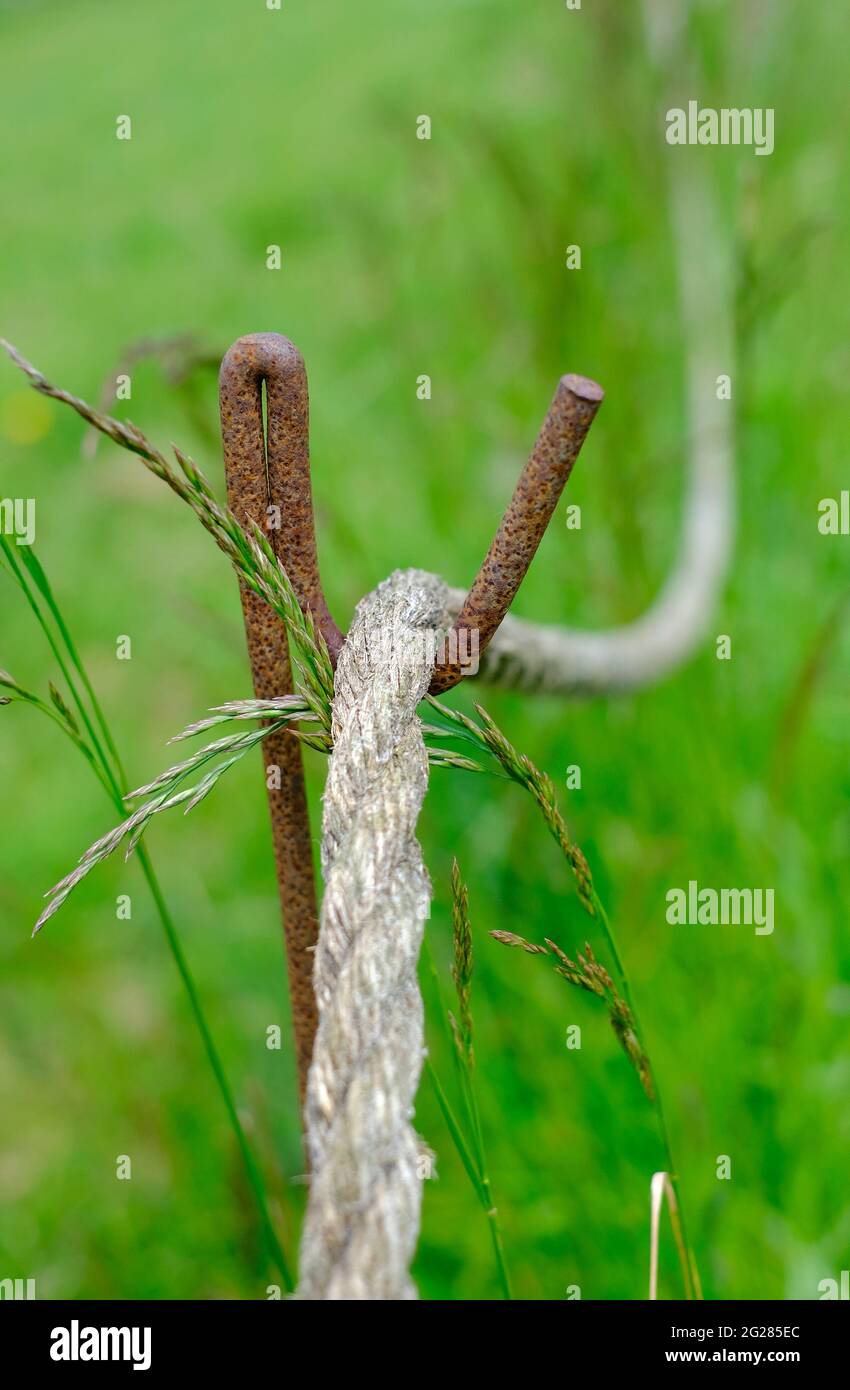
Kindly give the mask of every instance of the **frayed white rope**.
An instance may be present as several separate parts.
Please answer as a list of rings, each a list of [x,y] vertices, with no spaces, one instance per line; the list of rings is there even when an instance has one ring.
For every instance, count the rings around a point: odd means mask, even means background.
[[[320,1018],[308,1083],[305,1117],[312,1177],[301,1247],[299,1299],[414,1299],[418,1295],[408,1273],[418,1235],[421,1203],[420,1144],[410,1122],[424,1054],[423,1009],[417,978],[417,962],[432,890],[414,831],[427,786],[428,762],[416,709],[430,682],[439,635],[446,623],[446,585],[436,576],[413,570],[395,573],[360,603],[337,665],[332,718],[333,746],[324,798],[322,852],[325,888],[313,976]]]

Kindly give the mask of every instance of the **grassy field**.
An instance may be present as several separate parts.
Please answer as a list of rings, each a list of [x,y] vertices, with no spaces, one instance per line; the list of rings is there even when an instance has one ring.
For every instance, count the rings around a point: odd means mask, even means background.
[[[666,197],[667,160],[695,157],[718,192],[737,273],[737,537],[716,631],[732,636],[732,661],[718,662],[711,641],[676,675],[637,696],[584,703],[476,691],[516,745],[551,774],[615,922],[663,1091],[707,1297],[808,1299],[850,1262],[850,935],[848,636],[844,619],[850,539],[818,534],[818,501],[850,486],[846,263],[850,182],[846,152],[848,14],[839,6],[747,0],[695,4],[690,43],[703,105],[775,107],[776,151],[669,149],[636,4],[591,0],[572,13],[558,0],[327,0],[149,3],[0,3],[2,332],[55,381],[93,400],[128,346],[147,336],[190,331],[215,356],[245,331],[281,330],[300,345],[310,369],[314,479],[323,580],[338,621],[392,568],[419,564],[459,585],[471,581],[561,372],[580,371],[602,382],[608,397],[568,489],[584,526],[568,532],[562,503],[516,605],[521,615],[594,627],[628,621],[652,600],[675,555],[687,446],[680,327]],[[262,1298],[272,1278],[235,1147],[136,861],[114,860],[91,876],[34,943],[29,937],[43,894],[116,819],[101,789],[60,733],[23,705],[0,709],[0,1277],[36,1277],[39,1297]],[[650,1110],[601,1010],[534,958],[495,945],[494,927],[580,949],[588,930],[569,876],[527,796],[499,781],[436,770],[419,829],[436,894],[429,935],[446,995],[451,990],[450,864],[456,853],[469,886],[476,955],[473,1001],[482,1123],[514,1290],[519,1298],[645,1298],[650,1176],[663,1162]],[[13,366],[0,364],[0,496],[37,498],[37,547],[111,720],[134,786],[167,766],[166,740],[213,704],[251,693],[235,580],[221,554],[169,492],[110,444],[83,455],[80,421],[30,392]],[[292,1049],[267,1050],[266,1027],[289,1024],[277,902],[259,760],[240,765],[191,817],[155,825],[147,839],[264,1174],[284,1246],[294,1259],[304,1194]],[[415,1123],[438,1156],[438,1178],[427,1185],[415,1276],[424,1298],[499,1297],[487,1225],[425,1080]],[[221,483],[214,373],[198,374],[191,412],[155,362],[139,364],[126,414],[162,445],[176,439]],[[667,925],[665,893],[692,878],[702,885],[774,887],[777,930]],[[57,669],[17,592],[0,574],[0,666],[42,692]],[[426,979],[432,1062],[451,1092],[452,1062]],[[324,759],[308,753],[311,800],[317,834]],[[680,1291],[673,1247],[664,1237],[662,1297]],[[570,243],[584,249],[580,274],[563,268]],[[117,1156],[132,1156],[132,1182],[116,1181]],[[566,792],[568,765],[582,766],[582,790]],[[131,894],[132,920],[116,920],[115,899]],[[417,401],[416,377],[432,376],[433,399]],[[132,140],[116,140],[117,116],[131,116]],[[419,114],[431,116],[432,140],[415,139]],[[118,636],[132,638],[132,661],[116,660]],[[569,1025],[582,1026],[581,1051],[564,1046]],[[270,244],[282,246],[282,270],[265,268]],[[716,1178],[718,1155],[731,1157],[731,1181]]]

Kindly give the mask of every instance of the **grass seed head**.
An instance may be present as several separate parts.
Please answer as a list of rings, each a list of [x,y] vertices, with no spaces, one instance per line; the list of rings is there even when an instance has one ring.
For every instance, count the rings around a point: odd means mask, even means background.
[[[469,1064],[473,1063],[471,999],[471,984],[474,967],[472,937],[468,907],[468,890],[462,879],[457,860],[453,859],[451,878],[454,964],[452,970],[459,1005],[460,1025],[450,1015],[456,1042],[465,1053]]]
[[[512,932],[504,930],[493,930],[489,933],[498,943],[508,946],[519,948],[529,954],[548,954],[546,947],[532,943]]]

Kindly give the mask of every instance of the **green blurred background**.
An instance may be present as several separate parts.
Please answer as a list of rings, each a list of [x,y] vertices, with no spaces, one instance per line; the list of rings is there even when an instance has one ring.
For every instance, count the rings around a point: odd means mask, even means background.
[[[566,531],[563,502],[515,607],[521,615],[597,627],[629,620],[653,598],[675,555],[687,450],[681,335],[666,197],[668,146],[637,3],[589,0],[575,13],[558,0],[285,0],[279,13],[257,0],[0,4],[2,332],[54,380],[93,400],[129,345],[146,336],[191,331],[214,356],[245,331],[282,330],[300,345],[310,370],[314,480],[323,576],[333,611],[344,625],[357,599],[396,566],[423,565],[462,585],[472,578],[561,372],[575,369],[603,382],[608,398],[568,489],[584,528]],[[850,1262],[850,1002],[847,634],[842,624],[849,540],[818,535],[817,501],[848,485],[847,154],[849,12],[837,5],[696,2],[687,39],[702,104],[776,108],[776,151],[698,150],[720,199],[736,271],[739,526],[733,568],[715,628],[733,636],[733,661],[719,663],[709,642],[682,671],[639,696],[578,704],[484,692],[485,703],[515,743],[553,776],[617,928],[661,1084],[707,1296],[808,1298]],[[271,1274],[232,1139],[137,864],[116,858],[90,877],[35,943],[28,936],[43,894],[115,817],[75,750],[25,706],[0,711],[0,1127],[0,1277],[36,1277],[38,1297],[264,1298]],[[484,1131],[515,1291],[522,1298],[642,1298],[647,1290],[649,1178],[662,1161],[649,1108],[601,1010],[535,959],[497,947],[486,933],[497,926],[579,947],[587,931],[568,876],[528,797],[499,781],[437,770],[420,826],[436,897],[428,933],[450,990],[449,867],[456,852],[468,882],[478,958],[473,1002]],[[250,694],[236,583],[224,559],[179,501],[108,441],[85,457],[79,420],[32,394],[11,365],[0,365],[0,496],[37,497],[37,546],[114,726],[134,786],[170,762],[165,740],[214,703]],[[284,1244],[293,1257],[305,1194],[276,891],[259,758],[243,762],[195,813],[157,823],[147,838],[264,1171]],[[415,1122],[438,1156],[438,1179],[427,1184],[415,1275],[424,1298],[498,1297],[487,1226],[425,1082]],[[161,445],[176,438],[220,485],[214,372],[195,374],[191,400],[150,360],[134,367],[130,417]],[[692,878],[713,886],[775,886],[776,932],[667,926],[664,893]],[[41,691],[57,672],[16,590],[0,575],[0,664]],[[439,1019],[428,1009],[433,1060],[449,1089],[454,1078]],[[674,1255],[664,1238],[662,1295],[679,1294]],[[308,753],[316,834],[324,761]],[[563,269],[567,244],[583,246],[581,273]],[[132,921],[115,921],[115,897],[132,894]],[[133,1181],[115,1181],[117,1155],[133,1157]],[[284,1026],[284,1050],[265,1048],[269,1024]],[[717,1155],[732,1156],[732,1181],[715,1179]],[[114,659],[119,634],[132,636],[132,661]],[[583,1027],[581,1052],[564,1047],[570,1023]],[[578,763],[584,786],[567,794],[566,767]],[[432,375],[433,400],[416,400],[419,374]],[[283,270],[265,269],[270,243],[282,246]],[[115,138],[119,114],[132,116],[132,141]],[[414,138],[421,113],[434,122],[430,143]]]

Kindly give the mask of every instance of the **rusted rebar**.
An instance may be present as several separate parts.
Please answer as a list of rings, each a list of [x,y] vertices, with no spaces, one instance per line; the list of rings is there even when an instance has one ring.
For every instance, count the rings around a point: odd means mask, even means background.
[[[229,506],[243,526],[253,521],[265,530],[303,608],[309,611],[327,644],[334,667],[344,638],[327,607],[318,569],[309,464],[307,378],[302,356],[289,340],[271,332],[239,338],[224,358],[220,376],[221,416]],[[599,386],[584,377],[569,375],[561,379],[541,430],[496,535],[446,643],[447,658],[436,665],[430,691],[440,693],[454,687],[469,671],[466,654],[483,652],[501,622],[526,573],[560,497],[604,394]],[[279,768],[279,780],[266,776],[284,928],[300,1090],[303,1101],[317,1020],[312,984],[312,952],[318,932],[317,899],[301,752],[298,742],[282,730],[266,740],[266,766]],[[280,696],[293,690],[286,630],[280,620],[259,597],[242,585],[242,600],[255,693],[259,699]],[[263,386],[266,392],[266,429],[263,425]]]
[[[604,396],[601,386],[589,379],[573,374],[562,376],[530,457],[523,470],[501,524],[446,643],[447,658],[436,666],[429,692],[439,694],[453,688],[468,672],[461,659],[474,652],[481,656],[502,621],[523,580],[559,500],[582,445]]]
[[[300,352],[287,338],[271,333],[241,337],[226,354],[220,372],[221,423],[229,507],[243,527],[252,521],[261,526],[289,576],[301,604],[313,612],[335,657],[343,638],[327,611],[318,574],[309,468],[307,373]],[[283,730],[268,737],[263,746],[276,863],[283,922],[300,1094],[303,1102],[317,1019],[312,982],[313,952],[318,933],[318,911],[309,820],[300,743]],[[266,603],[242,584],[241,595],[255,695],[261,699],[285,695],[293,690],[286,628]],[[266,392],[267,435],[263,428],[263,385]]]

